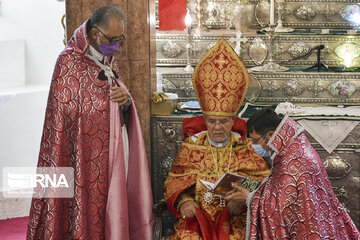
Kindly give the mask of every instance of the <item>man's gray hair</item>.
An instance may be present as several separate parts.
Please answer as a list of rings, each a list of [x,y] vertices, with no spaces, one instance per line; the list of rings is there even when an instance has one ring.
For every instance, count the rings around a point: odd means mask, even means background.
[[[91,17],[88,24],[88,33],[91,29],[91,28],[95,26],[104,28],[105,30],[108,26],[108,22],[109,24],[110,19],[114,17],[119,19],[122,23],[125,28],[125,24],[126,18],[124,13],[119,7],[111,5],[113,6],[107,6],[96,9],[92,16]]]

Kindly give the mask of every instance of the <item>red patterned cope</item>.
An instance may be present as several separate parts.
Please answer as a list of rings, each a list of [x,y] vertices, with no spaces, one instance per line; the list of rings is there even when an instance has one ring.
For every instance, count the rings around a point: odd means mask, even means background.
[[[66,47],[57,60],[53,76],[49,94],[38,165],[40,167],[73,167],[75,172],[74,198],[59,198],[33,199],[31,206],[30,216],[27,233],[27,239],[41,240],[54,239],[73,239],[94,240],[105,239],[105,226],[107,199],[109,188],[109,150],[110,128],[110,103],[109,99],[110,85],[106,79],[99,81],[100,67],[86,55],[89,48],[89,41],[86,34],[86,22],[78,28]],[[141,231],[142,226],[131,225],[131,216],[121,216],[123,222],[130,221],[130,231]],[[140,209],[144,206],[131,206],[139,202],[127,200],[126,192],[120,200],[125,201],[130,209],[135,208]],[[109,61],[113,61],[113,71],[119,76],[116,57],[108,60],[105,64],[110,65]],[[128,185],[131,178],[142,176],[145,178],[149,175],[139,171],[137,176],[128,176]],[[130,142],[134,127],[126,122],[128,129]],[[138,117],[132,110],[128,117],[133,118]],[[137,139],[135,144],[140,146],[144,142]],[[147,189],[151,197],[151,187],[146,185]],[[142,215],[137,215],[138,219],[142,219]],[[138,188],[134,187],[134,195]],[[147,200],[148,194],[142,198]],[[146,157],[144,163],[147,169]],[[140,210],[132,211],[138,214]],[[133,162],[138,159],[129,159]],[[129,175],[131,166],[129,162]],[[149,199],[149,205],[153,204]]]
[[[270,140],[268,146],[272,148],[276,155],[273,161],[272,174],[265,180],[261,186],[253,195],[248,203],[248,218],[247,239],[295,239],[299,240],[308,239],[346,239],[351,240],[360,239],[360,235],[353,222],[346,210],[341,204],[334,193],[326,171],[321,159],[306,137],[301,126],[291,119],[285,117]]]
[[[235,116],[237,113],[246,95],[249,84],[249,76],[246,68],[243,62],[229,44],[223,38],[215,44],[199,62],[193,74],[193,84],[196,91],[197,97],[201,106],[203,114],[208,115]]]

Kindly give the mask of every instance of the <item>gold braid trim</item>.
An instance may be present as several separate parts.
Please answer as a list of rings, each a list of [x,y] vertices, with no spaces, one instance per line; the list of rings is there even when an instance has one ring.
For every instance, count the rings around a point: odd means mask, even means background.
[[[192,150],[192,149],[199,150],[205,150],[209,148],[206,146],[197,145],[193,143],[191,143],[183,142],[182,145],[187,147]]]
[[[179,211],[182,204],[189,201],[194,201],[193,196],[192,198],[189,194],[185,194],[182,196],[183,195],[179,196],[179,201],[178,199],[177,203],[178,201],[177,206],[176,208],[177,212],[181,212]]]
[[[191,150],[207,150],[211,148],[212,147],[208,145],[210,144],[207,141],[203,144],[205,145],[199,145],[196,143],[183,142],[182,145],[183,146],[188,148]],[[249,141],[246,139],[245,141],[241,141],[241,142],[234,138],[227,144],[231,143],[232,144],[238,143],[233,148],[233,150],[237,150],[248,146],[251,145],[251,141]],[[200,137],[204,137],[200,135],[198,138],[199,141]],[[206,133],[203,134],[206,135]]]
[[[241,172],[245,173],[245,174],[257,176],[264,175],[268,175],[270,174],[270,170],[258,171],[253,171],[241,170]]]
[[[185,172],[187,173],[182,173],[178,174],[171,172],[168,173],[168,176],[173,177],[180,177],[192,175],[197,175],[199,170],[195,169],[193,171]]]

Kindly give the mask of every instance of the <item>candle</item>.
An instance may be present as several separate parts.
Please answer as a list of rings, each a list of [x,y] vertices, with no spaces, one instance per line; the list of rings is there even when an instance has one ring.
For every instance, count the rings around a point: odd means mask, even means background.
[[[187,34],[191,34],[191,29],[192,19],[190,14],[188,10],[187,13],[185,17],[185,23],[187,31]]]
[[[270,25],[274,25],[274,0],[271,0],[270,3]]]

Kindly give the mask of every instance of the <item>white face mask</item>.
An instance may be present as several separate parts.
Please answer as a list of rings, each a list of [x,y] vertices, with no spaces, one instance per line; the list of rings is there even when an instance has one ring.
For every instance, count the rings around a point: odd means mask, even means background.
[[[258,154],[263,157],[269,157],[271,156],[271,152],[270,150],[266,150],[263,148],[261,144],[252,144],[252,146],[257,154]]]

